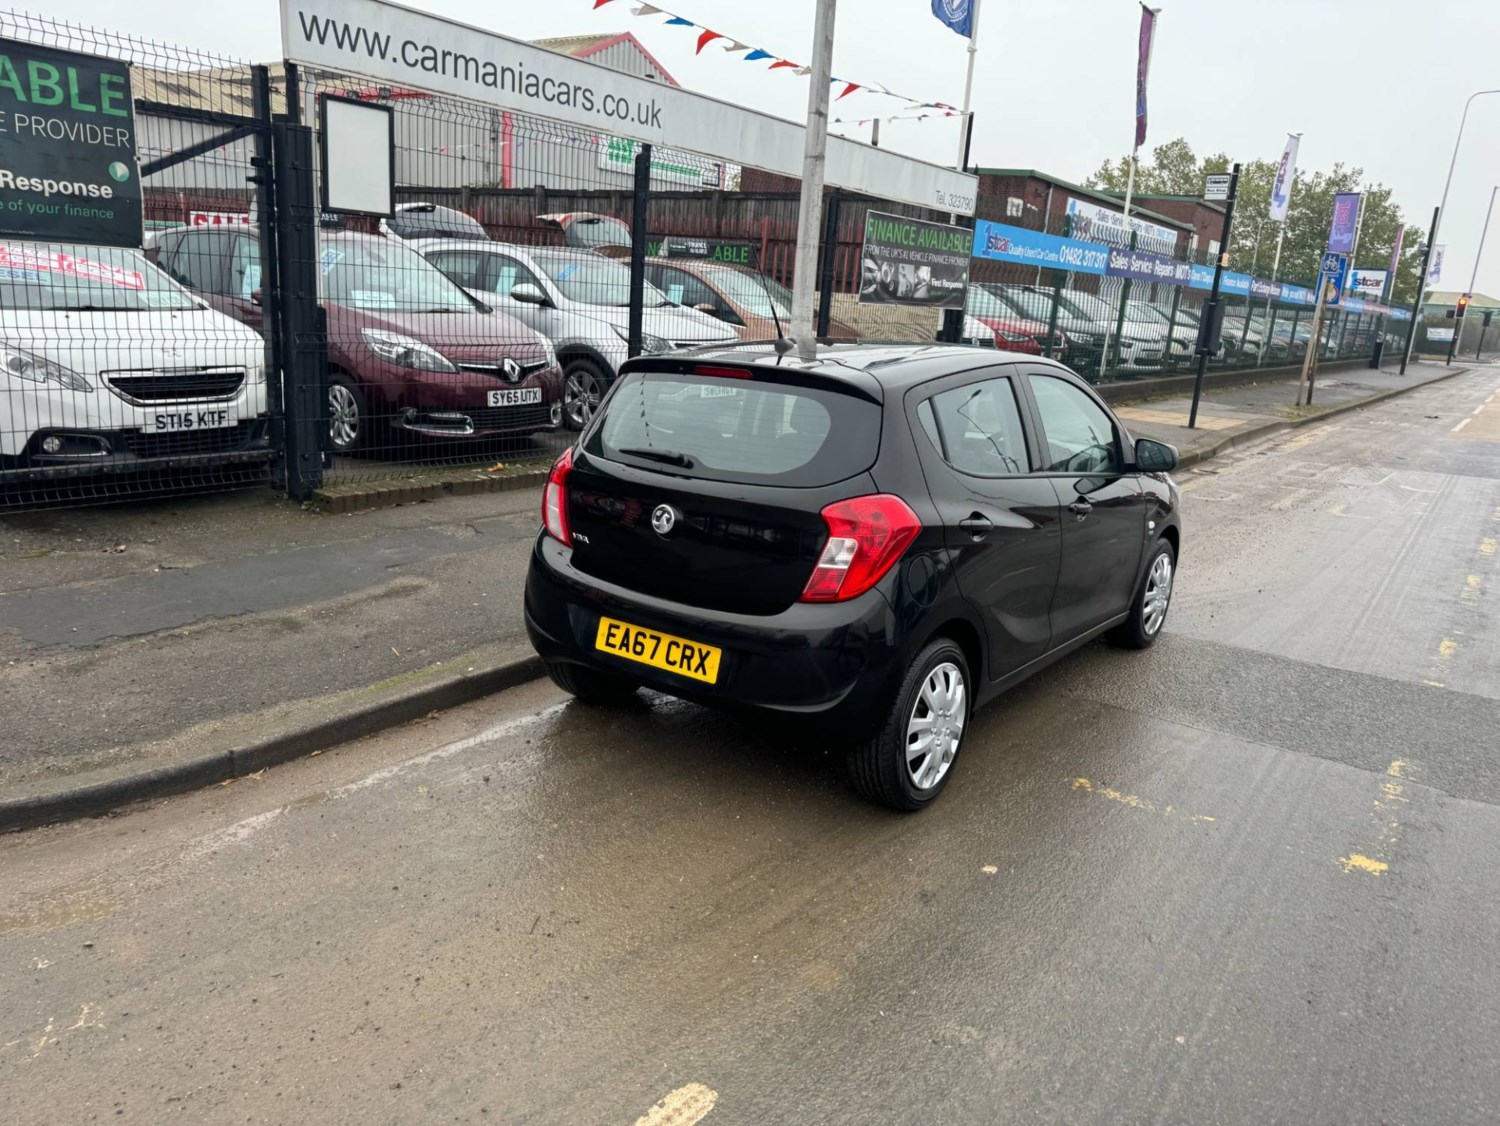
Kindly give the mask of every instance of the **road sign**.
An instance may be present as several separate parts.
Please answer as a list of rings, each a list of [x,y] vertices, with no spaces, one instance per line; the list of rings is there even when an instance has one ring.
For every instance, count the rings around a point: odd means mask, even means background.
[[[1228,199],[1232,178],[1231,174],[1210,174],[1205,177],[1204,201],[1223,201]]]
[[[1345,287],[1349,259],[1346,255],[1327,252],[1322,263],[1322,278],[1324,289],[1324,302],[1327,307],[1340,306],[1342,293]]]

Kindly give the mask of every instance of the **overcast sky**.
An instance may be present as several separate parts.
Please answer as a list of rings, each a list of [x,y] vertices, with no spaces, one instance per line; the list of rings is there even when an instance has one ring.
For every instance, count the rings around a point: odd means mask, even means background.
[[[1288,131],[1303,131],[1300,166],[1323,169],[1341,160],[1390,187],[1407,217],[1426,226],[1440,197],[1464,100],[1475,90],[1500,87],[1500,0],[1155,0],[1161,7],[1150,85],[1150,145],[1185,135],[1199,152],[1224,151],[1236,159],[1276,158]],[[1138,4],[1132,0],[983,0],[974,104],[977,112],[974,156],[983,166],[1035,168],[1078,181],[1131,143]],[[805,115],[807,79],[746,62],[712,44],[694,58],[695,32],[630,14],[638,0],[614,0],[592,11],[593,0],[425,0],[414,6],[520,38],[631,30],[683,86],[789,118]],[[929,0],[842,0],[837,28],[833,73],[848,80],[881,82],[905,95],[959,104],[962,94],[966,42],[930,16]],[[49,15],[257,61],[280,57],[278,9],[274,0],[192,3],[181,0],[51,0]],[[1466,288],[1491,188],[1500,182],[1500,94],[1474,102],[1439,241],[1449,246],[1442,289]],[[660,0],[660,6],[777,54],[805,63],[811,37],[813,0]],[[958,155],[955,121],[884,124],[882,145],[948,163]],[[890,98],[855,93],[835,106],[834,116],[852,118],[907,112]],[[1481,263],[1477,288],[1500,298],[1500,224],[1498,219]]]

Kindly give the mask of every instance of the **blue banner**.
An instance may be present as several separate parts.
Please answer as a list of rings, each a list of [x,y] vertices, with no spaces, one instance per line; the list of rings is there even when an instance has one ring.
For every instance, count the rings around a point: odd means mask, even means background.
[[[1288,283],[1280,283],[1280,300],[1285,303],[1298,304],[1310,306],[1315,302],[1315,292],[1312,288]]]
[[[1104,245],[1056,236],[1009,225],[982,220],[975,225],[973,255],[977,258],[1014,262],[1055,269],[1101,275],[1105,274],[1110,250]]]
[[[1220,288],[1222,293],[1227,293],[1246,296],[1250,295],[1252,279],[1250,275],[1225,270],[1222,275]],[[1191,268],[1191,275],[1187,283],[1190,288],[1212,290],[1215,268],[1211,266],[1194,264]]]
[[[1142,251],[1111,247],[1105,272],[1108,276],[1125,277],[1147,282],[1158,282],[1174,285],[1186,285],[1191,277],[1191,264],[1163,255]]]

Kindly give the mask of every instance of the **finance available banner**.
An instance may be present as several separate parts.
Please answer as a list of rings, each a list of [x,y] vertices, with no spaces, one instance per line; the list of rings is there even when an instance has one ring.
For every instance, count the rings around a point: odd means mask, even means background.
[[[141,247],[144,233],[142,195],[137,161],[130,73],[124,62],[0,38],[0,235],[69,244]]]
[[[871,211],[866,216],[862,258],[861,303],[907,305],[961,310],[965,304],[973,233],[967,229]]]

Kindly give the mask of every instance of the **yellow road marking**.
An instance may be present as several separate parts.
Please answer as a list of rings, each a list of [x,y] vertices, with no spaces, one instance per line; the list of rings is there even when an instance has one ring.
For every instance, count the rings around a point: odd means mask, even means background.
[[[1182,812],[1170,804],[1160,808],[1150,800],[1134,794],[1128,794],[1115,789],[1099,785],[1084,777],[1071,778],[1070,788],[1076,791],[1080,790],[1145,812],[1158,812],[1167,817],[1177,815]],[[1204,815],[1186,815],[1193,823],[1214,823],[1216,818]]]
[[[1405,760],[1393,760],[1386,772],[1388,776],[1397,777],[1403,777],[1408,764]]]
[[[1489,556],[1494,556],[1497,552],[1497,540],[1493,537],[1486,537],[1481,542],[1479,546],[1479,552],[1484,555]]]
[[[633,1126],[692,1126],[703,1119],[714,1107],[718,1098],[717,1092],[700,1083],[689,1083],[669,1093],[645,1114],[637,1119]]]
[[[1373,876],[1378,876],[1387,872],[1389,867],[1387,863],[1353,852],[1350,856],[1339,858],[1344,867],[1344,871],[1348,873],[1357,870],[1365,872]]]
[[[1444,688],[1446,684],[1433,680],[1425,680],[1424,683],[1429,686],[1440,688]]]
[[[1452,658],[1458,647],[1457,641],[1446,638],[1441,641],[1438,650],[1438,655],[1440,659],[1447,660]]]
[[[1472,421],[1472,417],[1461,420],[1451,431],[1453,433],[1457,433],[1462,430]]]

